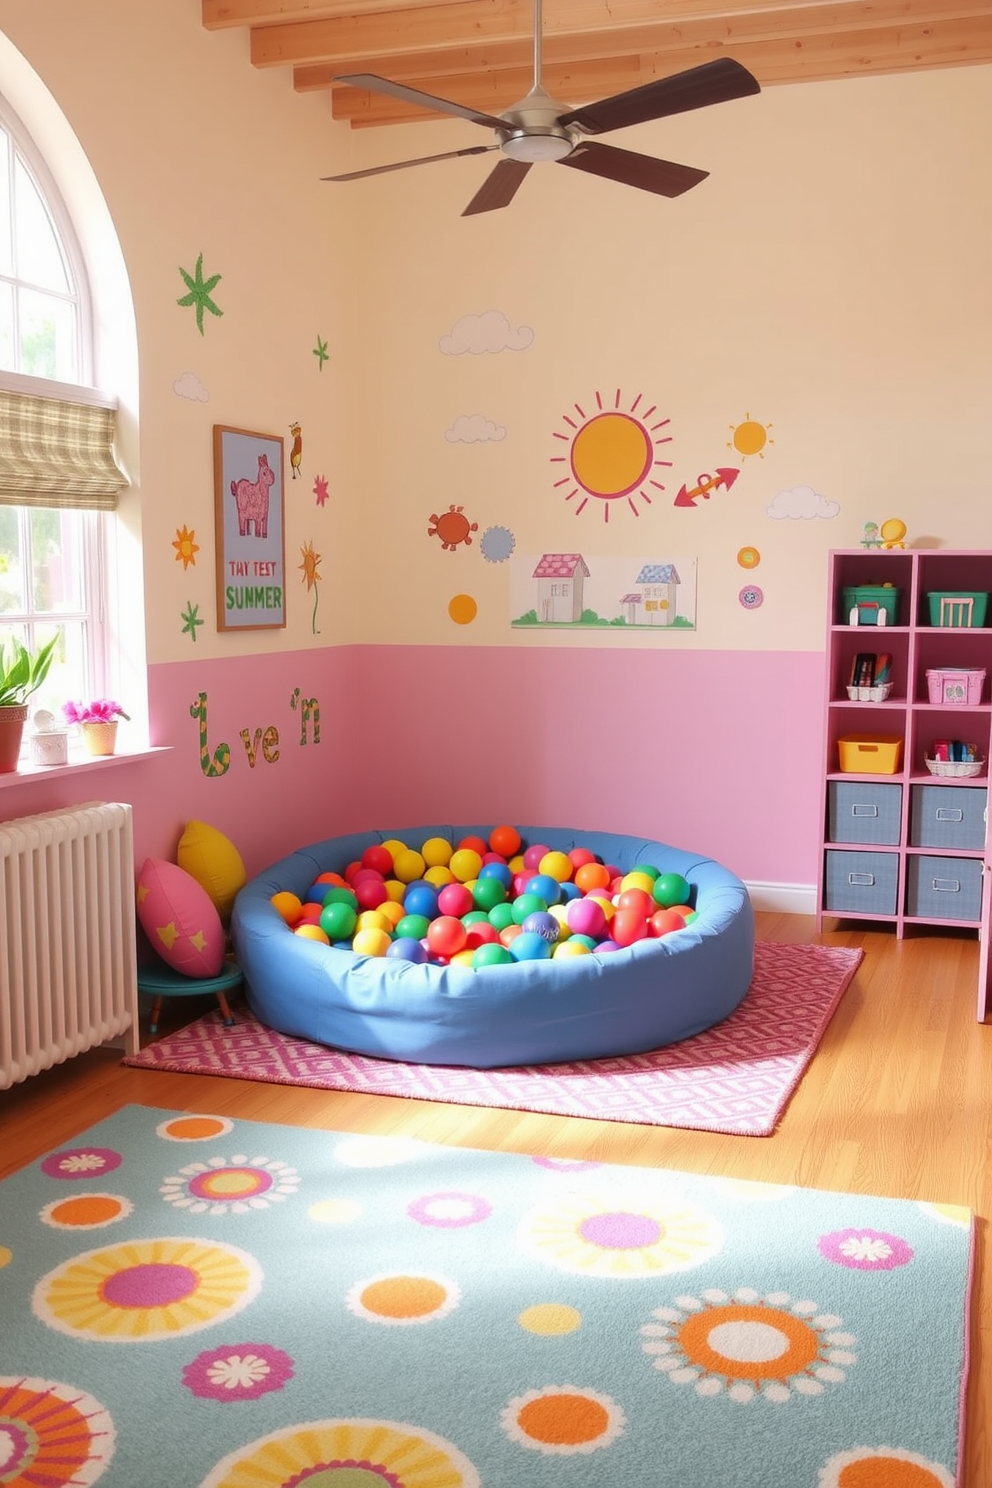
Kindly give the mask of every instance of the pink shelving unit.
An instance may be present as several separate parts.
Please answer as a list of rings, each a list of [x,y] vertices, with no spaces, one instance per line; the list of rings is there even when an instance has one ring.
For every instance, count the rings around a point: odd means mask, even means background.
[[[992,744],[992,551],[860,548],[829,553],[826,690],[821,807],[823,835],[818,892],[817,928],[828,918],[892,923],[900,939],[921,925],[974,930],[981,941],[977,1016],[984,1022],[992,1000],[988,946],[992,892],[992,859],[987,830],[988,773]],[[927,764],[940,740],[972,743],[981,759],[977,772],[965,774],[955,761],[948,762],[953,774],[933,773]],[[891,656],[886,687],[858,685],[858,656]]]

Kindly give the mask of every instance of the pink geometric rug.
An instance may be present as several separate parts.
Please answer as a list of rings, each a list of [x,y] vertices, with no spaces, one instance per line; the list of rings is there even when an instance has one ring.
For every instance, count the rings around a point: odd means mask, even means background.
[[[760,943],[755,948],[755,975],[745,999],[724,1022],[680,1043],[646,1053],[600,1060],[486,1070],[401,1063],[355,1055],[277,1033],[259,1024],[247,1008],[235,1008],[236,1026],[225,1028],[219,1010],[123,1059],[124,1065],[337,1090],[747,1135],[770,1135],[812,1057],[834,1011],[863,957],[860,949]]]

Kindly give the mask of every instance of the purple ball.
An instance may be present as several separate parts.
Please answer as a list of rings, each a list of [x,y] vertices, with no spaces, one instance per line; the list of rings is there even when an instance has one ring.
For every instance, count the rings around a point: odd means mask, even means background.
[[[609,953],[616,952],[623,949],[618,943],[608,937],[597,944],[595,950],[595,954]]]
[[[527,916],[523,922],[521,928],[523,933],[536,933],[553,945],[558,939],[560,931],[559,921],[547,911],[535,911]]]
[[[428,960],[428,951],[422,943],[414,938],[404,937],[393,941],[386,950],[386,958],[398,959],[423,964]]]

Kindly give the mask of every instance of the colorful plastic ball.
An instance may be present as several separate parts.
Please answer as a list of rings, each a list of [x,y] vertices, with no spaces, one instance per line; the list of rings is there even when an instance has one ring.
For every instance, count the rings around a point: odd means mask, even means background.
[[[428,867],[435,866],[448,866],[453,850],[451,842],[445,838],[437,836],[427,839],[422,845],[420,851],[425,863]]]
[[[379,909],[363,910],[358,916],[356,924],[356,931],[371,928],[385,930],[391,937],[394,927],[392,923]]]
[[[476,853],[481,859],[487,851],[489,846],[486,840],[477,834],[468,834],[459,840],[456,846],[456,851],[470,851]]]
[[[488,914],[483,908],[473,908],[460,917],[466,926],[476,923],[483,922],[489,923]]]
[[[464,883],[478,878],[482,865],[482,854],[470,847],[461,847],[453,853],[448,866],[452,874],[459,882]]]
[[[309,900],[302,905],[299,919],[297,923],[319,923],[320,917],[323,911],[323,903]]]
[[[335,941],[348,939],[354,934],[358,917],[354,906],[344,901],[333,901],[324,905],[319,920],[320,925],[331,941]]]
[[[371,928],[357,931],[352,941],[352,948],[356,954],[365,955],[371,957],[385,957],[392,941],[390,934],[386,930]]]
[[[685,928],[685,918],[674,910],[668,909],[659,909],[648,919],[648,933],[653,937],[660,937]]]
[[[606,889],[610,882],[610,872],[603,864],[594,861],[581,864],[575,871],[574,881],[583,894],[587,894],[596,889]]]
[[[631,910],[647,918],[657,907],[651,893],[640,887],[628,887],[621,890],[617,900],[617,910]]]
[[[341,886],[345,885],[346,881],[341,875],[331,870],[327,870],[318,875],[314,883]]]
[[[460,919],[450,915],[441,915],[430,922],[426,935],[427,944],[432,955],[451,957],[464,948],[467,938],[467,931]]]
[[[455,882],[444,886],[438,894],[437,903],[439,914],[460,917],[467,913],[473,908],[475,903],[472,892],[463,883]]]
[[[370,880],[382,883],[385,881],[384,876],[379,870],[366,867],[360,867],[353,875],[350,881],[351,888],[357,888],[358,884]]]
[[[592,954],[592,949],[575,936],[570,939],[556,943],[552,949],[552,959],[565,959]]]
[[[373,844],[366,848],[362,854],[361,861],[363,867],[376,869],[384,878],[392,872],[393,864],[392,854],[380,844]]]
[[[539,874],[548,875],[556,879],[560,884],[572,879],[574,871],[573,865],[569,857],[564,852],[553,850],[544,855],[538,866]]]
[[[534,873],[538,873],[541,860],[552,850],[547,844],[534,844],[526,849],[523,855],[524,867]]]
[[[527,916],[520,927],[525,934],[535,933],[540,935],[552,945],[559,939],[559,924],[555,917],[547,911],[537,911]]]
[[[436,888],[442,887],[446,884],[456,882],[455,877],[448,866],[442,865],[431,865],[424,873],[425,880]]]
[[[524,856],[522,853],[518,853],[508,858],[507,865],[513,874],[521,873],[525,871]]]
[[[511,825],[504,824],[495,827],[490,831],[488,845],[491,849],[508,860],[521,850],[522,843],[519,831]]]
[[[425,939],[431,918],[421,914],[406,914],[396,925],[394,931],[395,936],[399,939],[413,938],[419,941]]]
[[[561,883],[551,875],[541,873],[533,876],[526,883],[524,893],[529,894],[536,894],[543,899],[547,905],[559,902],[561,898]]]
[[[609,937],[622,947],[626,947],[647,936],[647,918],[636,910],[628,909],[618,909],[609,924]]]
[[[308,922],[303,922],[294,927],[293,932],[296,936],[326,945],[330,945],[330,939],[326,933],[319,925]]]
[[[654,878],[636,870],[631,870],[622,876],[620,885],[621,893],[632,888],[637,888],[650,895],[653,889]]]
[[[496,929],[486,917],[480,921],[476,921],[467,926],[467,932],[466,947],[473,950],[484,944],[498,943],[499,937]]]
[[[578,944],[590,951],[596,951],[599,947],[599,942],[597,938],[582,934],[573,934],[569,939],[568,944]],[[559,942],[560,945],[565,942]]]
[[[568,852],[568,856],[573,866],[573,872],[580,867],[597,861],[595,854],[591,852],[588,848],[580,847],[575,847]]]
[[[652,864],[642,863],[637,863],[628,871],[648,877],[653,883],[660,875],[661,870]]]
[[[482,945],[473,951],[472,958],[472,964],[475,968],[513,963],[514,958],[510,950],[500,943],[495,943]]]
[[[558,939],[561,940],[568,937],[572,933],[567,921],[567,906],[563,904],[557,904],[559,905],[549,906],[548,913],[555,919],[559,926]]]
[[[525,893],[518,896],[512,903],[512,918],[517,925],[521,925],[528,915],[534,912],[546,910],[548,906],[547,901],[535,894]]]
[[[582,892],[573,881],[566,881],[560,885],[561,902],[567,902],[582,897]]]
[[[653,887],[653,896],[657,904],[665,909],[675,905],[687,903],[691,894],[691,887],[686,879],[682,875],[675,873],[662,873],[655,881]]]
[[[488,914],[489,920],[499,932],[510,924],[514,924],[512,904],[507,900],[491,908]]]
[[[350,862],[343,871],[346,882],[351,883],[356,873],[361,871],[362,865],[359,858]]]
[[[599,904],[602,908],[607,922],[611,921],[616,912],[616,907],[608,896],[606,890],[599,890],[585,896],[585,897]]]
[[[325,890],[322,902],[325,907],[331,903],[346,903],[357,909],[358,903],[354,890],[346,886],[331,886]]]
[[[408,848],[398,853],[393,862],[392,871],[397,879],[408,884],[424,876],[426,865],[421,854],[414,850]]]
[[[387,878],[385,881],[385,886],[387,897],[392,901],[399,903],[403,902],[406,894],[407,886],[399,880]]]
[[[271,903],[286,923],[291,926],[295,925],[299,920],[302,907],[302,902],[296,894],[289,891],[279,891],[271,897]]]
[[[407,844],[397,839],[388,839],[380,845],[389,852],[392,861],[394,862],[398,853],[407,850]]]
[[[449,958],[450,965],[472,967],[474,962],[474,949],[467,946]]]
[[[399,921],[405,917],[405,908],[403,904],[387,898],[373,912],[386,920],[390,929],[394,930]]]
[[[398,937],[391,942],[386,952],[387,958],[403,960],[419,964],[425,963],[428,959],[428,951],[421,943],[419,939],[412,937]]]
[[[694,910],[684,917],[686,925],[693,923],[698,917],[698,912]]]
[[[607,917],[601,902],[591,897],[587,897],[570,902],[566,907],[566,921],[573,934],[587,935],[595,940],[605,935],[607,928]]]
[[[522,933],[520,925],[512,923],[499,930],[498,934],[500,943],[507,947],[511,946],[515,939],[519,937]]]
[[[408,914],[422,915],[429,919],[433,919],[438,914],[438,890],[429,883],[422,882],[413,885],[408,889],[404,899],[404,907]]]
[[[323,905],[323,897],[328,886],[315,881],[303,898],[302,902],[304,909],[307,904],[315,903],[319,905]]]
[[[513,958],[518,961],[529,961],[549,959],[551,954],[551,945],[541,934],[521,930],[520,934],[511,942],[510,949]]]
[[[355,881],[354,892],[359,905],[363,909],[374,909],[388,899],[384,879],[377,877],[371,877]]]
[[[613,939],[608,937],[596,945],[595,952],[598,955],[602,955],[617,952],[623,949],[618,942]]]
[[[488,878],[480,877],[476,882],[472,891],[473,900],[476,905],[488,913],[494,906],[505,901],[507,893],[505,885],[500,879],[492,877]]]
[[[509,889],[513,881],[513,875],[507,864],[502,861],[483,862],[479,875],[479,880],[495,879],[502,883],[505,889]]]

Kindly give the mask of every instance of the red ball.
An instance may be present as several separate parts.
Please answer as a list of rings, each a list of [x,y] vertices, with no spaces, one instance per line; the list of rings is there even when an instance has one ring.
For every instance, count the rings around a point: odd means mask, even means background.
[[[499,937],[497,930],[488,920],[474,922],[467,928],[466,949],[477,949],[480,945],[488,943],[498,943]]]
[[[660,909],[650,916],[648,922],[648,933],[653,937],[660,937],[669,933],[685,928],[685,921],[682,915],[671,909]]]
[[[374,875],[355,882],[353,886],[354,893],[360,907],[365,910],[378,908],[389,897],[384,882],[381,877]]]
[[[617,902],[617,909],[629,909],[641,914],[646,918],[657,908],[656,903],[651,895],[644,890],[636,887],[620,891]]]
[[[467,913],[475,907],[473,894],[464,884],[456,882],[444,885],[438,894],[437,903],[441,916],[449,915],[458,918]]]
[[[426,938],[431,955],[452,957],[465,947],[468,932],[460,919],[450,915],[441,915],[429,924]]]
[[[490,833],[488,846],[507,860],[515,855],[520,850],[522,843],[520,835],[515,827],[508,825],[501,825],[494,828]]]
[[[488,850],[489,845],[480,837],[476,835],[467,835],[458,842],[455,850],[468,850],[476,852],[481,859]]]
[[[348,883],[352,882],[356,873],[361,870],[362,865],[360,860],[354,860],[348,864],[344,871],[344,876]]]
[[[626,947],[645,937],[648,930],[646,917],[630,909],[618,909],[609,922],[609,935],[619,946]]]
[[[362,855],[361,862],[363,867],[377,870],[384,878],[392,874],[393,862],[391,851],[381,844],[373,844],[366,848]]]

